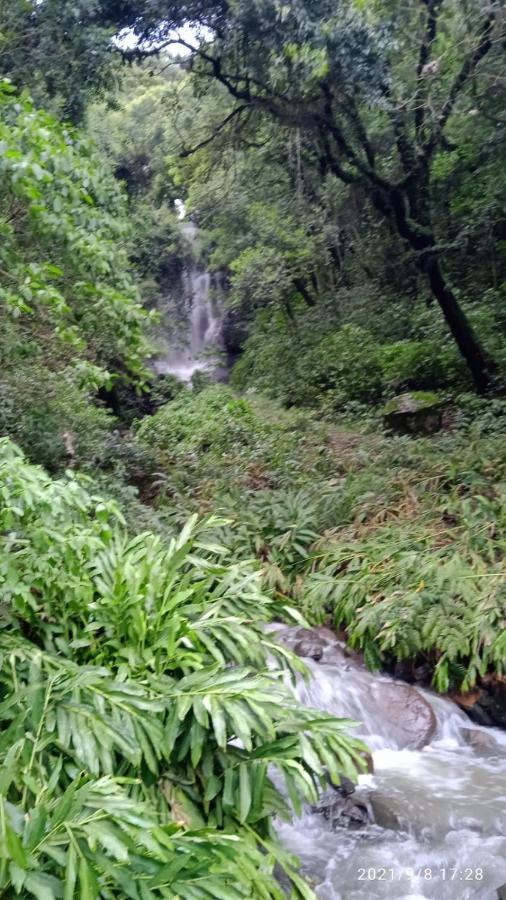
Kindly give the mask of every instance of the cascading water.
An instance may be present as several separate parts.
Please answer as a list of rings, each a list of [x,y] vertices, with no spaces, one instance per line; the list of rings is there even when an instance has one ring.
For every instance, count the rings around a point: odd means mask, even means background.
[[[173,374],[181,380],[189,382],[196,371],[219,372],[219,353],[221,349],[221,331],[222,317],[218,302],[213,296],[211,275],[196,262],[194,251],[197,229],[194,223],[188,221],[180,227],[192,250],[192,261],[184,275],[184,296],[186,319],[186,332],[182,340],[168,346],[166,352],[160,355],[154,362],[155,371],[159,374]],[[180,200],[177,207],[181,219],[185,216],[184,206]]]
[[[372,821],[354,829],[332,826],[321,813],[308,808],[302,818],[288,824],[280,823],[277,830],[283,843],[300,857],[305,874],[311,879],[320,900],[369,900],[397,898],[420,900],[497,900],[497,888],[506,882],[506,733],[476,725],[450,701],[425,690],[416,689],[431,706],[438,723],[432,737],[424,749],[408,749],[406,735],[399,727],[395,710],[380,699],[397,690],[415,693],[415,689],[405,686],[386,676],[377,676],[334,652],[332,662],[307,660],[312,673],[310,682],[298,684],[298,697],[306,705],[361,722],[354,734],[363,738],[373,752],[374,774],[361,776],[352,800],[372,811]]]

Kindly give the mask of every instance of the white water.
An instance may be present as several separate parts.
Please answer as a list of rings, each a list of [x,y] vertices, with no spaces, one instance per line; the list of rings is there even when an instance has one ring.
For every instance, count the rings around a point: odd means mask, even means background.
[[[186,318],[186,332],[168,346],[166,352],[160,355],[154,363],[155,371],[159,374],[173,374],[182,381],[189,382],[197,371],[215,371],[219,365],[218,355],[221,348],[221,327],[222,319],[219,306],[212,294],[211,275],[198,264],[195,259],[184,274],[184,295]],[[197,227],[190,221],[181,226],[183,233],[194,252]],[[184,203],[176,201],[179,218],[183,219],[185,215]]]
[[[314,678],[297,689],[302,702],[312,707],[362,721],[355,731],[373,749],[374,775],[363,775],[353,797],[374,810],[376,822],[356,830],[332,827],[321,814],[308,810],[291,824],[279,824],[278,831],[283,843],[299,856],[320,900],[375,900],[379,898],[403,898],[413,900],[497,900],[497,888],[506,882],[506,734],[498,729],[479,728],[451,702],[426,691],[421,692],[432,705],[439,724],[430,744],[419,751],[403,748],[392,722],[376,700],[393,680],[385,676],[376,676],[347,662],[317,663],[307,660]],[[485,733],[489,746],[474,750],[464,739],[463,728]]]

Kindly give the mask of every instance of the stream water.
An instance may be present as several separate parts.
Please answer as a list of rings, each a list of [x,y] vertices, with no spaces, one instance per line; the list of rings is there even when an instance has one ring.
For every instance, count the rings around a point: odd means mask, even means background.
[[[419,691],[433,708],[438,724],[429,745],[417,750],[407,748],[404,734],[397,729],[396,712],[389,713],[378,699],[396,683],[386,676],[375,676],[359,666],[349,665],[344,657],[331,662],[307,660],[312,672],[311,680],[298,686],[299,699],[306,705],[362,722],[354,733],[364,739],[373,752],[374,774],[360,776],[360,783],[351,799],[369,810],[373,821],[355,828],[333,827],[321,813],[307,809],[303,817],[290,824],[279,824],[278,832],[284,845],[298,855],[321,900],[372,900],[386,898],[454,900],[497,900],[497,889],[506,882],[506,734],[498,729],[480,728],[450,701],[426,691]]]

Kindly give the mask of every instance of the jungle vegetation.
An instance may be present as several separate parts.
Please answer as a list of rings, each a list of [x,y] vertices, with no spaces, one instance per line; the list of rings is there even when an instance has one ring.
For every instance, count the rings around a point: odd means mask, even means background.
[[[353,737],[353,724],[300,707],[291,687],[305,666],[263,630],[269,620],[331,624],[374,668],[395,671],[424,667],[426,682],[442,692],[465,692],[505,676],[506,360],[505,12],[500,0],[298,0],[292,3],[275,0],[95,0],[0,0],[0,895],[40,898],[282,898],[281,870],[297,898],[314,896],[274,837],[273,818],[297,814],[327,784],[363,771],[365,747]],[[226,288],[223,332],[230,368],[228,385],[156,376],[150,363],[160,340],[160,297],[176,335],[189,250],[177,218],[176,199],[197,226],[200,261]],[[406,392],[444,410],[437,433],[392,434],[385,426],[385,405]]]

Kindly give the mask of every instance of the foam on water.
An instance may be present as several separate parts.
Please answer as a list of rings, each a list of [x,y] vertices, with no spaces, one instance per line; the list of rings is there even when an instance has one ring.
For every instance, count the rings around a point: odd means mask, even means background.
[[[375,698],[391,679],[342,662],[319,664],[307,659],[312,675],[311,681],[298,685],[298,696],[304,704],[361,722],[356,731],[373,749],[374,775],[362,776],[354,797],[375,809],[378,822],[356,830],[332,828],[322,815],[308,810],[291,824],[279,823],[278,832],[284,844],[301,858],[304,871],[312,879],[318,897],[324,900],[372,900],[390,898],[434,900],[495,900],[497,887],[506,882],[506,734],[498,729],[480,728],[450,701],[428,691],[420,690],[435,712],[438,726],[430,744],[419,751],[400,747],[392,723],[387,721]],[[486,732],[490,746],[477,749],[466,741],[464,729]]]

